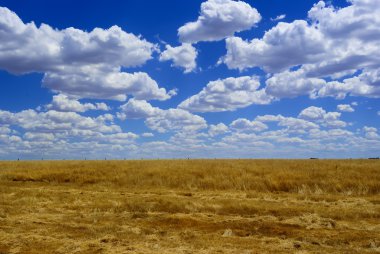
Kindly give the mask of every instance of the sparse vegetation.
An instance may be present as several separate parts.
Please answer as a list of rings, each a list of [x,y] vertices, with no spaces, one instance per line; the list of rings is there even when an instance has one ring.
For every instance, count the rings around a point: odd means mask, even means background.
[[[157,161],[84,161],[0,162],[0,253],[379,253],[380,246],[380,162],[376,160],[161,160]]]

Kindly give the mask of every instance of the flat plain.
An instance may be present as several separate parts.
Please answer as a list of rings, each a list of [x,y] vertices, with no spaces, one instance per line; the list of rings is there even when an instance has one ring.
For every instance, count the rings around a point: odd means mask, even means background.
[[[0,162],[0,253],[148,253],[374,253],[380,253],[380,160],[143,160],[139,161],[32,161]]]

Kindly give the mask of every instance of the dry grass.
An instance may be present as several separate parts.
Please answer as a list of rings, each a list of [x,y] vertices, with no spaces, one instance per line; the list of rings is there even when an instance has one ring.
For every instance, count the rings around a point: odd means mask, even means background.
[[[0,253],[220,253],[380,253],[380,161],[369,160],[161,160],[157,161],[55,161],[33,162],[0,162]]]

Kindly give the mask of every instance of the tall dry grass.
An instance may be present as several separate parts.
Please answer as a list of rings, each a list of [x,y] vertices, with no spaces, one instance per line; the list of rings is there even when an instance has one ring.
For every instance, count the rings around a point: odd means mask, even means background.
[[[361,195],[380,193],[380,161],[374,160],[154,160],[150,161],[50,161],[0,162],[0,181],[59,183],[82,185],[93,185],[97,184],[134,189],[165,188],[187,190],[213,190],[273,192],[290,192],[337,193]]]
[[[243,253],[247,254],[266,253],[380,253],[380,161],[374,160],[156,160],[152,161],[26,161],[0,162],[0,254],[80,253],[108,253],[169,253]]]

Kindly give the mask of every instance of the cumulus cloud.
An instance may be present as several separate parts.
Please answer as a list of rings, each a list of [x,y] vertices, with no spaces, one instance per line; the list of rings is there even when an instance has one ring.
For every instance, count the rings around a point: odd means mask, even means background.
[[[266,93],[277,98],[293,98],[299,96],[308,95],[310,98],[315,99],[321,97],[333,97],[337,99],[344,99],[348,94],[354,96],[359,96],[378,97],[379,91],[376,91],[376,87],[370,86],[360,80],[362,75],[357,76],[359,77],[345,79],[342,81],[331,81],[327,82],[324,78],[309,77],[307,67],[303,67],[295,71],[291,71],[287,70],[282,72],[276,73],[266,80],[266,85],[265,89]]]
[[[178,29],[178,34],[181,42],[194,43],[201,41],[217,41],[233,35],[234,33],[249,29],[261,20],[261,17],[257,10],[246,3],[242,1],[224,0],[209,0],[201,4],[201,8],[200,15],[196,21],[187,23]]]
[[[277,98],[291,98],[296,97],[302,95],[308,95],[312,97],[327,83],[323,79],[315,78],[306,78],[304,69],[300,69],[296,71],[286,71],[279,73],[273,75],[273,76],[266,80],[266,85],[265,90],[267,94],[274,96]]]
[[[328,82],[326,86],[321,88],[318,92],[318,96],[323,97],[329,96],[338,98],[342,99],[348,95],[355,96],[362,96],[376,98],[380,97],[380,69],[363,69],[359,75],[354,77],[345,79],[341,82],[336,81]]]
[[[31,156],[37,158],[43,154],[53,156],[50,158],[63,158],[60,156],[68,156],[71,158],[81,158],[96,153],[104,156],[106,150],[111,152],[111,154],[120,149],[124,151],[131,149],[136,140],[139,136],[130,132],[123,132],[121,128],[113,122],[113,115],[109,114],[105,114],[94,117],[89,117],[81,115],[75,112],[61,112],[54,110],[50,110],[43,112],[39,112],[32,110],[25,110],[15,113],[0,110],[0,126],[6,126],[10,131],[4,134],[0,134],[0,146],[2,151],[10,156],[18,155]]]
[[[120,116],[123,119],[138,119],[152,117],[159,114],[161,111],[161,109],[152,106],[151,104],[144,100],[138,100],[131,98],[127,103],[120,106],[121,111]]]
[[[309,108],[301,114],[305,119],[280,115],[259,115],[254,120],[242,119],[236,119],[235,122],[240,124],[230,124],[230,132],[222,137],[221,141],[213,143],[215,146],[226,151],[239,151],[248,151],[247,156],[259,156],[268,157],[272,156],[289,158],[289,156],[302,157],[308,157],[317,155],[322,155],[326,157],[344,157],[359,156],[369,151],[375,152],[379,150],[373,146],[379,144],[379,140],[376,127],[364,127],[361,132],[354,133],[344,128],[345,126],[336,126],[328,125],[325,123],[338,118],[339,113],[335,112],[327,112],[321,108],[313,107],[315,108]],[[260,131],[246,131],[246,127],[249,127],[251,122],[257,122],[257,121],[265,124],[271,127]],[[232,128],[232,125],[239,126],[243,128]],[[246,153],[242,152],[240,155]]]
[[[163,133],[169,131],[186,131],[190,132],[195,131],[202,129],[207,128],[207,124],[204,118],[197,115],[192,114],[185,110],[179,109],[170,109],[164,110],[157,107],[153,107],[149,102],[132,99],[131,98],[128,102],[120,107],[121,111],[118,115],[121,119],[131,118],[132,119],[145,119],[145,123],[147,127],[158,132]]]
[[[202,91],[180,103],[178,107],[184,109],[194,112],[210,112],[229,111],[233,111],[239,108],[243,108],[253,104],[268,104],[272,101],[272,97],[267,95],[263,89],[258,90],[260,83],[258,77],[243,76],[243,77],[234,78],[232,77],[209,82],[206,87],[202,89]]]
[[[104,134],[102,133],[93,139],[96,140],[94,141],[112,144],[113,147],[116,144],[121,145],[130,144],[134,142],[134,140],[138,138],[139,137],[137,134],[129,132],[121,132],[119,133]],[[119,147],[122,148],[123,146]]]
[[[11,133],[11,129],[7,126],[0,126],[0,134],[10,134]]]
[[[312,106],[305,109],[300,112],[299,117],[304,119],[311,120],[315,121],[318,120],[324,119],[325,114],[326,116],[326,112],[323,108],[319,107]]]
[[[273,28],[266,32],[262,39],[254,39],[250,41],[246,41],[238,37],[226,38],[227,55],[223,58],[223,62],[226,63],[229,68],[242,70],[253,67],[260,67],[269,72],[276,72],[283,71],[293,66],[307,63],[311,63],[322,59],[325,52],[326,43],[323,36],[320,31],[308,25],[307,21],[297,20],[292,23],[288,23],[280,22]]]
[[[198,53],[196,49],[191,44],[185,43],[180,46],[176,47],[173,47],[169,45],[166,45],[166,50],[161,53],[159,59],[161,61],[170,61],[170,59],[173,63],[172,66],[184,68],[184,73],[188,73],[193,71],[195,70],[197,65],[196,62],[197,55]]]
[[[23,135],[24,139],[28,140],[41,141],[51,141],[55,139],[55,136],[51,133],[39,133],[27,132]]]
[[[157,50],[155,45],[133,34],[125,32],[118,25],[107,29],[96,28],[89,32],[73,28],[69,28],[61,30],[55,29],[43,23],[39,28],[33,22],[25,24],[15,13],[4,7],[0,7],[0,36],[2,40],[0,47],[0,69],[17,74],[36,72],[45,73],[43,81],[44,86],[53,90],[83,98],[93,98],[125,100],[129,94],[137,97],[135,98],[164,100],[170,98],[170,94],[163,88],[159,88],[156,82],[145,73],[135,73],[131,74],[120,71],[121,67],[131,67],[140,66],[153,57],[152,53]]]
[[[308,21],[302,20],[296,20],[290,23],[281,22],[265,33],[262,38],[254,38],[250,42],[237,37],[233,37],[226,39],[227,54],[221,59],[229,68],[243,70],[248,68],[259,67],[274,76],[269,75],[267,93],[271,92],[279,98],[303,95],[309,95],[313,98],[330,96],[341,99],[348,95],[380,98],[379,78],[380,58],[379,48],[380,32],[380,6],[365,0],[348,1],[352,4],[343,8],[336,8],[321,1],[314,5],[308,13]]]
[[[310,23],[302,20],[296,20],[290,23],[281,22],[265,33],[262,39],[254,39],[250,42],[243,41],[237,37],[227,40],[227,46],[228,52],[224,62],[231,68],[238,68],[243,69],[257,66],[272,72],[283,71],[293,66],[307,64],[318,64],[314,71],[325,72],[324,75],[357,69],[358,65],[363,67],[375,64],[378,58],[376,42],[379,38],[374,35],[378,33],[378,14],[380,9],[377,5],[369,8],[371,4],[367,1],[352,1],[352,5],[344,8],[336,9],[332,6],[327,6],[325,2],[321,1],[315,5],[309,12]],[[358,55],[358,49],[363,54]],[[321,67],[329,67],[324,69]]]
[[[364,133],[365,131],[365,136],[370,139],[377,139],[379,136],[377,132],[377,129],[375,127],[371,127],[365,126],[363,128]]]
[[[238,131],[259,132],[268,129],[268,126],[265,124],[259,121],[250,121],[246,119],[242,118],[240,118],[238,119],[233,121],[230,125],[231,128]]]
[[[309,121],[302,119],[291,117],[285,117],[281,115],[265,115],[261,116],[257,116],[254,120],[261,122],[277,122],[278,126],[285,127],[290,131],[295,132],[301,132],[301,133],[307,130],[316,129],[320,128],[318,127],[320,126],[316,124],[310,121]]]
[[[347,130],[341,129],[334,129],[336,128],[332,129],[324,130],[319,129],[315,129],[311,130],[309,134],[311,138],[317,139],[320,140],[333,140],[345,138],[354,136],[355,135],[351,132]]]
[[[209,127],[208,134],[212,137],[227,133],[229,130],[228,126],[222,123],[221,123],[214,125],[210,125]]]
[[[337,104],[337,109],[342,112],[353,112],[355,111],[353,107],[351,105],[347,104],[339,104],[338,106]]]
[[[85,112],[89,110],[96,110],[109,111],[110,107],[106,104],[102,102],[93,104],[94,103],[85,103],[83,104],[77,100],[73,98],[70,98],[66,95],[62,94],[57,94],[59,95],[54,95],[51,104],[46,105],[47,110],[48,109],[60,111],[75,112]]]
[[[48,132],[52,131],[57,132],[71,132],[77,130],[86,130],[102,132],[121,132],[121,128],[118,126],[111,123],[113,119],[112,115],[108,114],[99,116],[95,118],[86,117],[74,112],[60,112],[55,110],[51,110],[44,112],[39,112],[30,109],[14,113],[0,110],[0,123],[2,124],[18,126],[25,130],[29,131]]]
[[[318,23],[318,28],[328,37],[341,39],[343,36],[351,38],[357,38],[360,40],[364,39],[377,41],[380,37],[380,30],[378,23],[380,20],[377,14],[379,13],[380,7],[376,2],[367,0],[350,0],[351,5],[344,8],[335,8],[334,6],[327,4],[323,1],[318,1],[308,13],[308,17],[312,20],[314,24]]]
[[[25,110],[16,113],[12,113],[8,111],[0,111],[0,123],[20,129],[24,134],[19,138],[20,143],[25,149],[30,151],[34,147],[54,149],[54,146],[59,146],[73,144],[77,144],[81,142],[93,142],[93,145],[100,143],[109,143],[131,142],[138,137],[135,133],[123,133],[120,126],[113,124],[113,116],[109,114],[101,115],[97,117],[86,117],[74,112],[62,112],[51,110],[44,112],[37,112],[33,110]],[[93,150],[97,148],[92,146]]]
[[[304,119],[315,122],[320,123],[325,126],[332,127],[344,127],[348,124],[339,119],[341,115],[341,113],[337,112],[326,112],[323,108],[319,107],[311,106],[301,111],[298,117],[302,119]]]
[[[0,47],[0,67],[12,73],[44,72],[61,68],[72,65],[102,64],[111,62],[119,66],[130,67],[137,66],[143,64],[148,60],[152,58],[151,54],[156,49],[154,45],[132,34],[125,32],[118,26],[113,26],[108,29],[104,29],[96,28],[90,32],[86,32],[75,28],[69,28],[62,30],[55,29],[43,23],[39,28],[33,22],[25,24],[15,13],[4,7],[0,7],[0,32],[3,44]]]
[[[143,72],[128,73],[124,72],[119,72],[114,69],[92,68],[90,66],[79,68],[68,72],[66,71],[62,72],[46,73],[43,79],[43,85],[57,92],[61,92],[67,94],[77,97],[83,98],[110,99],[122,101],[126,100],[129,93],[138,99],[144,99],[148,100],[152,99],[165,100],[176,94],[173,90],[168,93],[164,88],[159,88],[158,84],[147,74]]]
[[[178,109],[170,109],[166,110],[163,110],[157,115],[150,117],[145,120],[147,127],[158,132],[163,133],[169,131],[179,131],[192,132],[207,128],[207,124],[204,118],[197,115],[192,114],[186,110]]]
[[[288,131],[301,133],[305,133],[305,131],[309,131],[323,127],[330,128],[339,128],[346,127],[347,123],[341,120],[340,119],[341,113],[337,112],[327,112],[323,108],[311,106],[311,107],[306,108],[300,112],[297,118],[293,117],[287,117],[280,115],[266,115],[258,116],[254,119],[257,121],[266,123],[267,122],[277,122],[278,126],[286,127]]]
[[[185,157],[224,157],[228,156],[235,157],[292,157],[305,158],[317,155],[323,157],[358,157],[370,153],[376,153],[380,144],[378,130],[374,127],[365,126],[355,133],[343,128],[326,126],[320,119],[324,119],[326,114],[324,109],[310,109],[301,114],[308,119],[279,115],[260,115],[253,119],[237,119],[228,126],[222,123],[202,128],[194,127],[194,117],[187,117],[185,113],[179,111],[175,113],[182,116],[168,117],[170,110],[162,110],[167,112],[159,112],[157,118],[154,114],[143,119],[156,118],[157,128],[165,127],[162,132],[174,131],[163,135],[168,138],[159,141],[147,142],[143,140],[138,141],[138,135],[107,127],[114,125],[112,115],[106,114],[95,117],[87,117],[71,112],[59,112],[51,110],[46,112],[38,112],[31,110],[14,113],[7,111],[0,111],[0,156],[31,156],[31,158],[61,158],[122,158],[126,157],[130,158]],[[142,133],[142,137],[151,137],[153,133]],[[146,105],[134,103],[135,107],[146,107]],[[50,129],[45,128],[41,123],[48,125]],[[161,123],[161,116],[166,122]]]
[[[329,112],[319,107],[309,107],[301,111],[298,116],[280,115],[260,115],[252,119],[238,118],[228,124],[224,122],[207,126],[206,119],[190,112],[207,112],[232,111],[254,104],[268,104],[280,98],[291,98],[304,95],[314,98],[330,96],[339,99],[352,96],[380,97],[379,46],[379,6],[375,1],[361,0],[351,0],[349,6],[339,9],[323,2],[317,3],[309,12],[307,21],[300,20],[289,23],[279,22],[262,37],[248,40],[232,36],[237,32],[252,28],[261,18],[257,11],[244,2],[228,0],[210,0],[202,4],[200,18],[178,29],[182,45],[175,47],[168,45],[159,57],[161,61],[171,61],[172,66],[182,68],[185,73],[194,71],[197,66],[195,61],[198,53],[190,43],[201,41],[215,41],[227,38],[227,55],[221,60],[231,68],[242,70],[253,67],[261,67],[266,73],[265,87],[261,89],[258,77],[225,78],[209,82],[199,93],[182,102],[177,108],[163,109],[153,106],[147,100],[166,100],[175,94],[175,90],[169,91],[160,87],[146,72],[125,72],[126,68],[144,65],[157,50],[157,46],[116,26],[106,29],[96,28],[89,32],[71,28],[59,30],[44,24],[37,26],[33,23],[25,23],[14,13],[5,8],[0,8],[0,69],[19,75],[33,72],[44,73],[42,85],[60,94],[54,96],[52,102],[39,110],[25,110],[18,112],[0,111],[0,158],[9,157],[15,154],[49,154],[54,158],[84,156],[131,157],[182,157],[186,156],[209,157],[229,156],[238,157],[297,157],[318,155],[329,157],[350,157],[379,151],[380,140],[377,128],[353,124],[357,132],[346,129],[351,124],[341,121],[341,112]],[[139,134],[124,132],[114,115],[95,112],[98,116],[85,116],[81,114],[90,110],[110,110],[105,103],[84,103],[83,98],[106,99],[125,101],[116,116],[128,127],[130,119],[141,119],[152,132],[144,132],[140,136],[148,139],[138,140]],[[354,109],[355,104],[339,104],[336,111],[348,112]],[[155,135],[161,141],[145,142]]]
[[[278,98],[290,98],[305,95],[309,95],[310,98],[329,97],[333,97],[337,99],[344,99],[347,95],[354,96],[363,96],[375,98],[379,98],[380,96],[380,71],[376,70],[363,69],[359,75],[354,77],[346,78],[341,81],[327,81],[322,78],[310,77],[310,65],[306,65],[295,71],[289,71],[289,70],[274,74],[274,75],[266,80],[266,85],[265,89],[267,93]]]

